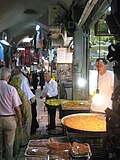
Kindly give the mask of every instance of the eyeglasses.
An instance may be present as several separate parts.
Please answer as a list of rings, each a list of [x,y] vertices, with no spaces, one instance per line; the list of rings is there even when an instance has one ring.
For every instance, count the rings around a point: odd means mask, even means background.
[[[96,65],[96,68],[104,68],[106,66],[104,65]]]

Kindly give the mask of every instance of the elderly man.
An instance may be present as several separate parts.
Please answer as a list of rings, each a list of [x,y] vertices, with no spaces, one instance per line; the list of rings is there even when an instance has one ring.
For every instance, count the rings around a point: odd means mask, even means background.
[[[56,81],[52,80],[50,74],[47,72],[44,73],[44,78],[46,82],[45,86],[40,98],[46,97],[45,98],[47,99],[45,100],[50,99],[57,99],[58,97],[58,85]],[[46,106],[48,110],[48,114],[50,121],[50,123],[48,125],[48,129],[54,129],[55,127],[55,120],[56,112],[56,108],[51,108],[46,105]]]
[[[0,70],[0,160],[2,160],[2,148],[4,145],[5,149],[5,160],[13,160],[13,146],[15,137],[16,125],[16,120],[15,116],[17,116],[20,127],[21,129],[22,127],[22,123],[21,114],[20,110],[19,105],[23,104],[22,103],[20,99],[16,89],[12,86],[8,84],[9,78],[10,80],[11,72],[9,69],[10,68],[2,67]]]
[[[98,72],[98,83],[99,95],[101,95],[103,99],[102,98],[103,102],[104,103],[99,102],[101,103],[97,103],[93,100],[92,104],[91,105],[91,110],[95,112],[100,112],[105,113],[105,110],[108,108],[112,109],[112,102],[111,97],[113,92],[114,86],[114,73],[112,71],[108,71],[107,69],[108,65],[107,67],[107,61],[103,58],[98,58],[96,61],[96,68]]]

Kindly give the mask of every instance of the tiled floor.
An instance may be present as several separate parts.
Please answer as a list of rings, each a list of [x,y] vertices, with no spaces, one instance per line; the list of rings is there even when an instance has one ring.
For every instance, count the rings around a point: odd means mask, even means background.
[[[52,135],[47,133],[46,130],[46,126],[48,123],[48,118],[47,111],[44,104],[44,100],[43,100],[39,98],[40,96],[41,91],[39,87],[38,88],[36,91],[37,108],[37,119],[39,124],[39,128],[37,130],[36,134],[31,136],[31,139],[37,139],[44,138],[48,138],[52,136],[56,136],[53,134]],[[18,157],[17,156],[16,160],[23,160],[25,159],[25,155],[26,145],[25,147],[21,147]],[[61,126],[61,123],[59,117],[59,113],[57,110],[56,120],[56,124],[57,126]]]

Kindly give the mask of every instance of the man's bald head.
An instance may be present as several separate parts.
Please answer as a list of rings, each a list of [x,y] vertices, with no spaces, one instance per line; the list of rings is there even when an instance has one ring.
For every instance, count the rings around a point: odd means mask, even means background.
[[[51,76],[49,72],[45,72],[44,74],[44,78],[46,82],[49,82],[51,80]]]

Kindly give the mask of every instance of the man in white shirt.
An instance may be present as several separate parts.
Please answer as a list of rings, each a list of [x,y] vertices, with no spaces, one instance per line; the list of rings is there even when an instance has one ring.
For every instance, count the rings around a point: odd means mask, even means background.
[[[99,95],[101,95],[103,99],[102,98],[103,102],[103,103],[100,102],[99,104],[97,101],[97,103],[93,100],[92,104],[91,105],[91,110],[95,112],[100,112],[105,113],[105,110],[108,108],[112,109],[112,102],[111,97],[113,92],[114,86],[114,73],[112,71],[108,71],[107,68],[107,61],[103,58],[98,58],[96,61],[96,66],[98,73],[98,88],[95,88],[99,90]]]
[[[5,160],[13,160],[13,146],[15,137],[16,125],[16,117],[14,116],[17,116],[20,128],[22,128],[22,121],[21,114],[20,110],[19,105],[23,104],[22,103],[17,92],[16,88],[8,84],[9,78],[10,80],[11,73],[10,69],[5,67],[2,67],[0,70],[0,160],[2,159],[2,152],[3,145],[5,148]]]
[[[46,100],[49,99],[57,99],[58,97],[58,85],[56,81],[51,79],[51,77],[49,73],[47,72],[45,73],[44,74],[44,78],[46,82],[45,86],[40,98],[44,98],[45,96]],[[48,110],[48,115],[50,119],[50,123],[48,125],[48,129],[54,129],[55,127],[55,120],[56,112],[56,108],[50,108],[50,107],[46,105],[46,106]]]

